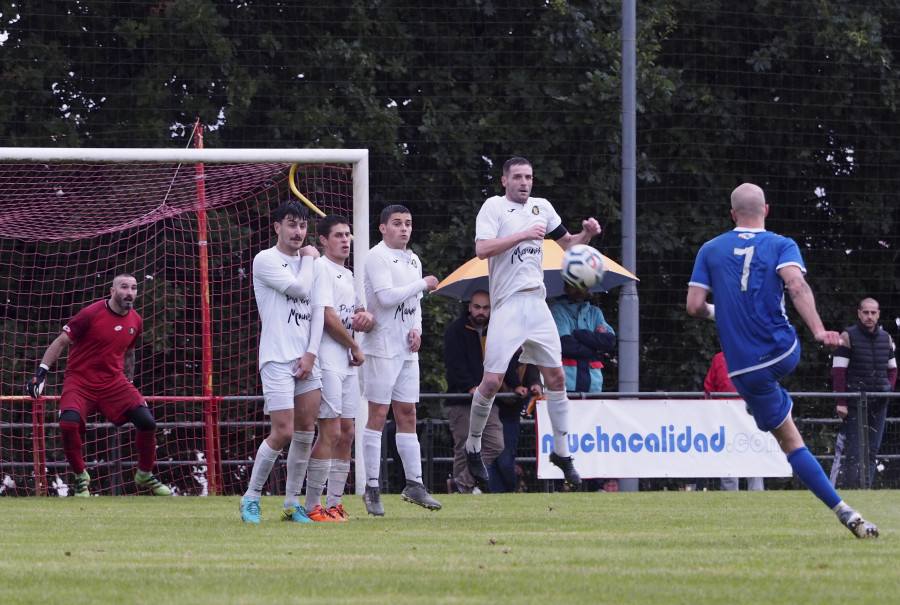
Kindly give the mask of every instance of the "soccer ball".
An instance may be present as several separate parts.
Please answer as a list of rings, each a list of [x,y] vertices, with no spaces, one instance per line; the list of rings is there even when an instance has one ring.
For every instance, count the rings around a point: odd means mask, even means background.
[[[603,279],[604,267],[602,256],[596,249],[586,245],[573,245],[565,253],[561,272],[563,280],[570,285],[577,288],[591,288]]]

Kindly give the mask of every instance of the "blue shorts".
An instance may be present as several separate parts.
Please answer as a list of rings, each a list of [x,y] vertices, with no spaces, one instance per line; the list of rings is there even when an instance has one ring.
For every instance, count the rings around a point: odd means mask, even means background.
[[[747,404],[759,429],[768,432],[780,426],[791,414],[792,400],[789,393],[777,382],[783,377],[793,371],[799,362],[800,356],[800,346],[798,342],[793,351],[772,365],[745,373],[731,376],[732,383]]]

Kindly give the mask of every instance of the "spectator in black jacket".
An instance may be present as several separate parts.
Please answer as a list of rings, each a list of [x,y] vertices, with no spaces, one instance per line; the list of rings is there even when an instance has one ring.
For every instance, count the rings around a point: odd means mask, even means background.
[[[834,353],[831,373],[835,392],[889,392],[894,390],[898,373],[894,343],[891,337],[878,323],[880,316],[879,302],[871,298],[864,298],[858,305],[858,323],[845,329],[840,335],[841,345]],[[888,399],[871,398],[867,402],[867,416],[860,417],[856,399],[837,399],[836,413],[843,421],[843,452],[846,458],[837,477],[837,488],[870,488],[876,469],[876,460],[881,444],[887,412]],[[868,430],[868,452],[860,452],[858,428],[861,421]],[[867,476],[861,476],[860,463],[869,465]]]
[[[479,291],[474,293],[468,305],[468,312],[451,323],[445,335],[445,349],[444,353],[448,393],[472,394],[481,381],[483,373],[484,347],[490,314],[490,300],[487,292]],[[445,399],[450,427],[454,442],[454,459],[452,475],[448,481],[448,492],[453,493],[472,493],[476,483],[467,469],[464,445],[469,433],[469,422],[471,406],[471,397]],[[503,432],[498,406],[493,406],[482,436],[482,456],[485,466],[489,467],[504,449]]]

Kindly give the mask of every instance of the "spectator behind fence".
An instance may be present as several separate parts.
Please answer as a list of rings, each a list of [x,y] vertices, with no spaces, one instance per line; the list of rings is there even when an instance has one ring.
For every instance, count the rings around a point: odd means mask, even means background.
[[[484,347],[488,329],[491,307],[488,292],[476,291],[467,305],[467,313],[454,320],[448,327],[444,339],[444,356],[448,393],[473,394],[483,376]],[[465,447],[470,428],[471,398],[446,398],[445,404],[454,445],[452,475],[448,480],[448,493],[472,493],[476,486],[475,481],[467,469]],[[498,404],[491,407],[482,436],[482,459],[488,470],[504,448],[504,432]]]
[[[714,356],[704,382],[704,388],[708,398],[713,393],[737,393],[736,389],[729,378],[724,353],[720,352]],[[739,477],[722,477],[721,482],[721,490],[726,491],[739,491]],[[747,477],[748,491],[764,491],[764,482],[762,477]]]
[[[878,528],[845,503],[830,483],[820,464],[809,451],[792,418],[792,398],[778,381],[794,370],[800,360],[800,342],[785,312],[785,291],[790,297],[793,305],[818,342],[834,349],[840,344],[840,334],[826,330],[817,311],[814,296],[804,277],[806,270],[797,244],[791,239],[766,230],[765,221],[769,208],[762,189],[754,184],[744,183],[736,188],[731,194],[731,216],[736,228],[704,243],[697,256],[688,286],[685,309],[693,317],[714,319],[732,381],[751,411],[760,430],[771,432],[778,442],[794,472],[815,495],[836,514],[838,520],[858,538],[878,538]],[[710,292],[714,292],[716,305],[706,302]]]
[[[35,374],[26,384],[26,392],[35,399],[42,394],[47,373],[65,351],[69,351],[59,404],[59,424],[63,453],[74,474],[74,497],[90,497],[90,477],[84,460],[82,436],[86,431],[85,421],[91,414],[98,412],[118,427],[130,421],[136,429],[137,468],[134,477],[138,490],[147,490],[154,495],[167,496],[172,492],[152,475],[156,457],[156,422],[145,400],[132,383],[135,369],[135,348],[141,339],[143,322],[132,306],[139,292],[134,275],[123,273],[113,279],[109,298],[95,302],[81,310],[63,327],[63,331],[48,347]]]
[[[600,393],[603,387],[602,360],[604,354],[614,351],[616,344],[615,331],[606,321],[601,309],[590,302],[590,289],[564,284],[564,295],[551,300],[550,310],[559,332],[562,352],[562,364],[566,380],[566,390],[572,392]],[[605,491],[619,491],[618,479],[605,479],[602,486]],[[586,482],[583,489],[600,489],[600,484],[592,480]]]
[[[493,493],[514,492],[519,491],[519,481],[517,475],[516,457],[522,414],[526,405],[535,397],[543,397],[543,388],[540,372],[535,364],[520,364],[518,352],[514,357],[505,376],[503,390],[515,393],[515,398],[500,397],[495,400],[494,408],[499,408],[499,417],[503,427],[504,449],[488,468],[490,489]]]
[[[893,339],[878,323],[880,312],[879,302],[871,298],[866,298],[859,302],[857,311],[858,323],[845,329],[840,336],[840,346],[834,353],[831,373],[834,391],[839,393],[852,392],[888,392],[894,390],[898,373]],[[836,413],[843,421],[841,429],[844,459],[837,476],[836,485],[840,488],[871,487],[876,467],[876,460],[882,439],[887,411],[888,399],[872,398],[867,400],[867,413],[865,418],[861,418],[858,412],[858,400],[841,398],[837,400]],[[864,481],[860,474],[860,466],[863,456],[860,452],[859,433],[859,422],[863,422],[868,431],[868,452],[866,458],[869,472]]]

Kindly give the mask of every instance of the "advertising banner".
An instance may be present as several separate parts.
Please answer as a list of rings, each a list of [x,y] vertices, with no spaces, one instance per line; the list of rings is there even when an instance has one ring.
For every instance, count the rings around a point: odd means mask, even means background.
[[[570,400],[569,407],[568,453],[574,457],[575,467],[583,478],[668,478],[733,477],[790,477],[793,471],[773,436],[759,430],[740,399],[674,400]],[[553,436],[545,401],[539,401],[536,408],[538,479],[562,479],[562,472],[548,461],[553,447]]]

